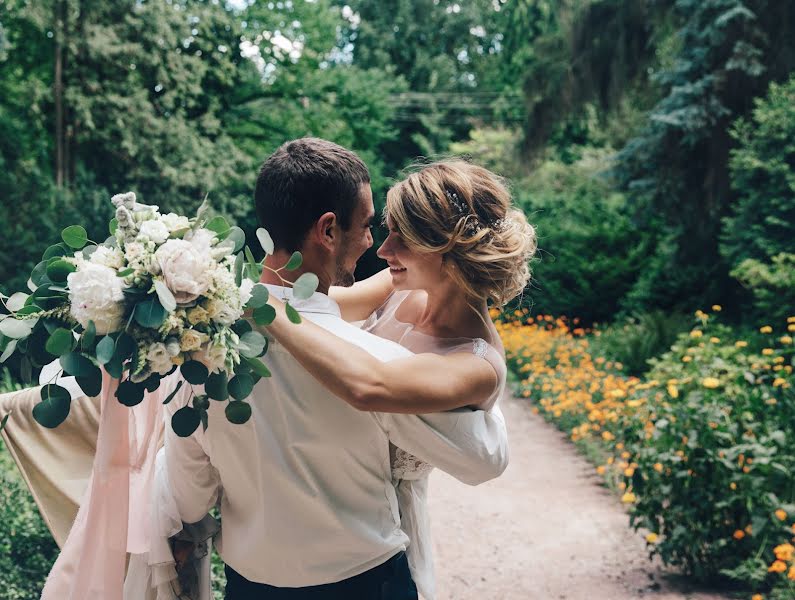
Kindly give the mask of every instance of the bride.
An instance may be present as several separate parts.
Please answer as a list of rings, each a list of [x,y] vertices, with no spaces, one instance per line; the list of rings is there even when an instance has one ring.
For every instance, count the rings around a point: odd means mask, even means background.
[[[287,322],[282,305],[271,299],[278,316],[266,332],[289,350],[304,367],[336,395],[361,410],[420,414],[466,407],[490,409],[504,390],[506,369],[500,341],[488,315],[488,302],[499,307],[522,291],[530,277],[528,262],[535,250],[535,233],[520,210],[513,207],[507,187],[489,170],[461,161],[447,161],[428,165],[394,186],[387,195],[386,220],[390,234],[378,252],[390,268],[349,288],[332,288],[329,295],[338,302],[345,320],[364,321],[363,327],[372,333],[396,341],[416,354],[384,365],[352,345],[305,320],[299,327]],[[30,412],[17,405],[12,428],[2,432],[57,541],[62,542],[71,525],[83,482],[90,468],[97,423],[97,407],[89,403],[75,403],[82,414],[72,416],[55,432],[17,425]],[[434,598],[426,506],[428,466],[393,446],[391,455],[403,526],[412,541],[407,554],[413,577],[425,599]],[[7,412],[0,396],[0,414]]]

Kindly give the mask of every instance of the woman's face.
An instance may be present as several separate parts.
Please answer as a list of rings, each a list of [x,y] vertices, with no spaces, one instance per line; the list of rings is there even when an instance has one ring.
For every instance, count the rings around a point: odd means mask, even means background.
[[[438,285],[447,278],[442,267],[442,254],[426,253],[420,253],[409,248],[387,215],[387,226],[389,230],[389,235],[379,249],[377,255],[388,263],[394,288],[398,290],[420,289],[429,290]]]

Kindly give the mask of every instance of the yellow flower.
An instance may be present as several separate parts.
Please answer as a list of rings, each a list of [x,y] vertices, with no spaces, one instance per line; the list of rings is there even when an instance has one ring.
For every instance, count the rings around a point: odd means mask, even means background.
[[[720,338],[712,336],[709,341],[712,343],[718,343],[720,342]]]
[[[606,472],[606,467],[603,465],[599,466],[598,466],[596,470],[599,475],[604,475]]]
[[[690,362],[692,361],[692,357],[688,355],[686,355],[682,357],[682,362]]]
[[[690,333],[690,337],[694,338],[698,338],[702,337],[703,333],[701,330],[699,330],[695,329],[697,330],[692,330]]]
[[[795,332],[795,323],[792,323],[788,325],[788,331],[791,332]]]
[[[740,348],[746,347],[748,346],[748,342],[741,340],[736,342],[735,343],[735,347]]]
[[[764,600],[764,597],[760,594],[754,594],[751,599],[752,600]]]
[[[652,533],[647,534],[645,538],[647,542],[652,544],[657,542],[656,541],[658,540],[658,536],[657,534],[652,532]]]
[[[662,473],[663,469],[663,465],[662,464],[658,462],[659,463],[655,463],[653,467],[655,471],[659,472],[657,473]]]
[[[673,398],[678,398],[679,394],[677,386],[673,384],[669,384],[667,387],[668,394]]]
[[[763,326],[758,330],[762,333],[767,333],[765,334],[772,333],[773,330],[771,326],[767,325]]]
[[[790,323],[795,323],[795,316],[791,316],[787,318],[787,322]]]
[[[790,336],[786,335],[779,338],[779,341],[783,344],[792,344],[794,339]]]
[[[786,384],[786,380],[784,379],[779,377],[774,380],[773,385],[774,387],[778,387],[782,386]]]
[[[720,312],[722,309],[721,305],[715,304],[716,305],[712,305],[711,309],[715,312]]]
[[[795,580],[795,565],[792,565],[789,570],[788,574],[787,575],[788,579],[793,580]]]
[[[774,553],[777,559],[783,561],[791,561],[795,552],[795,547],[788,543],[787,543],[776,546],[774,549]]]
[[[782,509],[777,509],[774,514],[779,520],[783,521],[787,519],[787,512]]]
[[[738,485],[734,482],[731,482],[729,486],[731,490],[736,490],[737,486]]]
[[[702,380],[702,386],[710,389],[714,389],[720,386],[720,382],[717,378],[711,377],[707,377]]]
[[[744,531],[737,529],[733,534],[734,539],[739,540],[743,539],[746,535]]]
[[[172,363],[178,366],[182,365],[185,361],[185,357],[181,354],[171,358]]]
[[[768,568],[768,572],[782,573],[787,571],[787,566],[785,562],[777,560]]]
[[[762,354],[768,356],[774,354],[774,350],[771,348],[765,348],[762,350]]]
[[[630,492],[626,492],[622,497],[621,502],[627,504],[631,504],[636,502],[636,497],[634,493]]]
[[[631,477],[633,476],[635,471],[634,468],[633,468],[629,467],[631,468],[626,468],[624,471],[624,475],[627,477]]]

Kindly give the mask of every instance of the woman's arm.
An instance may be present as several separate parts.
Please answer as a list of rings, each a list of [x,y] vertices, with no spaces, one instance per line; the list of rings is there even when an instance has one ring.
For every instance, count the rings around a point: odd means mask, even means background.
[[[349,322],[365,320],[373,312],[382,305],[393,291],[392,278],[387,268],[378,273],[349,287],[332,286],[329,291],[329,296],[339,304],[343,319]]]
[[[477,407],[491,396],[498,383],[497,373],[489,363],[473,354],[455,353],[447,355],[419,354],[386,362],[382,362],[364,350],[305,319],[298,326],[287,321],[283,303],[272,297],[269,301],[276,309],[277,317],[266,330],[297,359],[299,363],[330,391],[356,408],[363,411],[417,414],[439,412],[467,406]]]

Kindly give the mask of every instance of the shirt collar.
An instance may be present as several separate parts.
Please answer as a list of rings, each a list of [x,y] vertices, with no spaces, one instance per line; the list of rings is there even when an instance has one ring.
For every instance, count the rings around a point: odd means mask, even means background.
[[[281,301],[289,301],[292,306],[298,311],[302,313],[310,313],[329,314],[341,318],[341,312],[338,304],[326,294],[315,292],[309,299],[294,299],[292,288],[270,284],[266,284],[267,290]]]

